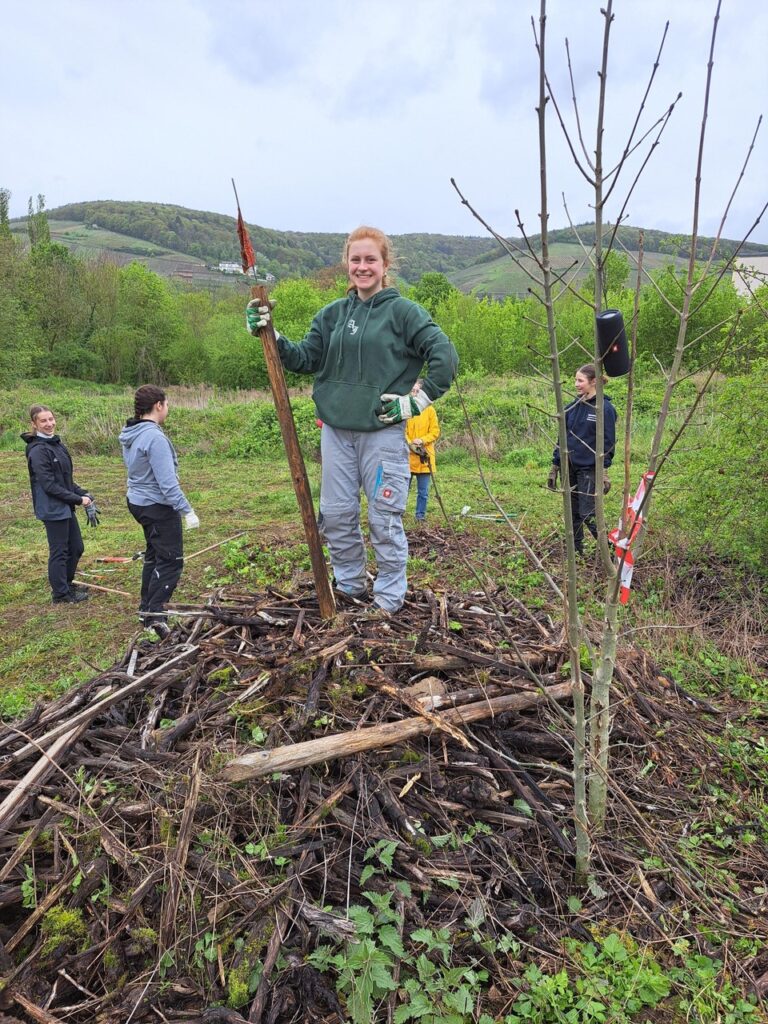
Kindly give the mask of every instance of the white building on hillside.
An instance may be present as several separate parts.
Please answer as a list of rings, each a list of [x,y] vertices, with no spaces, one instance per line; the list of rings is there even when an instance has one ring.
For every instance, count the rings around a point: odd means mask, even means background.
[[[242,266],[238,263],[234,262],[219,262],[218,266],[218,270],[227,274],[243,274]]]

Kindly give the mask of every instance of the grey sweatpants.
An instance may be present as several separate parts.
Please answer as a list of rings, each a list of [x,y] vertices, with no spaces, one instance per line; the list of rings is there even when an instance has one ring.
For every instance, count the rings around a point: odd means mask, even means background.
[[[320,509],[324,536],[327,542],[337,586],[347,594],[359,594],[366,590],[366,555],[360,524],[360,492],[362,487],[367,497],[370,535],[378,570],[373,589],[375,603],[389,611],[396,611],[402,606],[406,590],[406,568],[408,549],[402,518],[406,505],[410,475],[404,424],[397,424],[378,431],[362,432],[339,429],[324,424],[321,433],[322,476]]]

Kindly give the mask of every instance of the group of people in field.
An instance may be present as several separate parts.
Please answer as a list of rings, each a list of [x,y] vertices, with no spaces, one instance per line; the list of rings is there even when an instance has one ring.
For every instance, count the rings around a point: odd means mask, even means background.
[[[338,599],[357,605],[369,605],[384,617],[398,612],[406,599],[408,543],[402,520],[412,479],[416,480],[416,520],[426,517],[430,479],[435,469],[434,444],[441,430],[432,403],[449,389],[459,366],[455,347],[422,306],[402,296],[388,281],[394,257],[388,237],[376,228],[360,227],[347,237],[343,257],[349,278],[348,294],[319,310],[302,342],[293,343],[276,331],[277,349],[285,369],[314,376],[313,398],[322,424],[320,515]],[[139,613],[142,623],[162,636],[167,632],[166,609],[183,569],[183,523],[192,530],[200,522],[179,484],[177,454],[162,427],[168,414],[168,398],[160,388],[145,384],[134,393],[134,413],[119,435],[127,476],[127,507],[144,532],[145,546]],[[24,435],[35,514],[45,525],[49,548],[49,579],[54,603],[80,603],[88,596],[73,580],[83,546],[75,511],[81,505],[97,521],[91,493],[74,482],[72,459],[55,430],[55,417],[49,408],[38,404],[31,409],[32,430]],[[577,399],[567,409],[568,465],[578,549],[582,546],[584,525],[594,534],[595,369],[588,364],[576,374]],[[367,497],[369,536],[378,569],[370,589],[365,545],[361,527],[361,492]],[[271,321],[271,307],[253,299],[246,308],[247,329],[254,334]],[[605,466],[609,467],[614,445],[615,409],[605,399]],[[554,488],[561,455],[556,448],[549,483]]]

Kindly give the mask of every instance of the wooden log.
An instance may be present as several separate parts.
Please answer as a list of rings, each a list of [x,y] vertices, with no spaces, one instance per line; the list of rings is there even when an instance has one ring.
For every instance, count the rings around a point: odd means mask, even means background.
[[[279,357],[274,329],[271,321],[259,331],[276,411],[288,459],[293,484],[300,510],[307,540],[320,611],[323,618],[332,618],[335,614],[335,602],[329,579],[313,505],[310,487],[294,421],[281,361]],[[254,286],[251,290],[252,297],[257,299],[261,305],[270,305],[267,290],[261,286]]]
[[[226,781],[234,782],[262,776],[277,771],[286,771],[380,747],[390,746],[429,731],[434,727],[431,722],[419,717],[328,736],[313,740],[250,753],[232,761],[221,770],[221,777]],[[544,701],[561,701],[571,696],[573,685],[569,682],[549,687],[544,691],[507,695],[445,711],[440,718],[453,726],[481,720],[507,712],[524,710]]]

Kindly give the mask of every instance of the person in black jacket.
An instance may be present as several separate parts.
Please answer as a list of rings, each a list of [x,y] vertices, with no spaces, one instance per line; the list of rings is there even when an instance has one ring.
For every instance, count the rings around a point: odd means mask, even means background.
[[[56,423],[53,412],[44,405],[33,405],[29,411],[33,430],[20,435],[26,444],[26,453],[35,515],[45,526],[49,549],[48,574],[54,604],[72,604],[87,600],[87,593],[74,585],[74,577],[79,560],[85,550],[75,512],[78,505],[86,507],[94,501],[87,491],[75,484],[73,477],[73,465],[69,452],[55,431]]]
[[[586,364],[577,371],[575,377],[576,399],[567,406],[565,411],[569,484],[571,491],[571,509],[576,553],[583,554],[584,526],[596,539],[595,503],[596,425],[597,421],[596,400],[596,372],[594,364]],[[617,413],[609,398],[603,395],[604,425],[604,470],[610,468],[615,448],[615,429]],[[546,484],[552,490],[556,489],[558,474],[562,471],[559,446],[553,451],[553,464]],[[607,494],[611,482],[604,475],[603,490]]]

